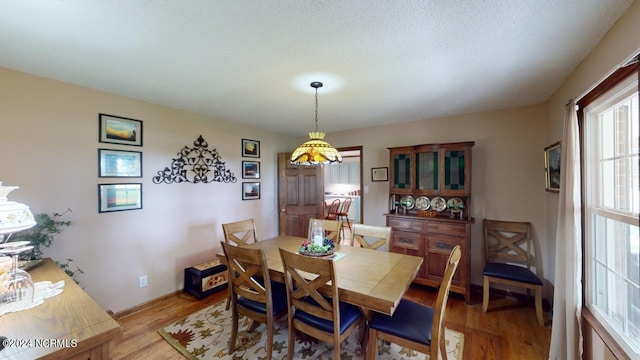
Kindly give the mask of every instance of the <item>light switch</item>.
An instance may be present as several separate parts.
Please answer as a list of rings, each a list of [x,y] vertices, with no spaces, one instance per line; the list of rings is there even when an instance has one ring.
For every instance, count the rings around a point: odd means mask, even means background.
[[[368,193],[369,191],[369,190],[368,186],[364,186],[364,193]]]

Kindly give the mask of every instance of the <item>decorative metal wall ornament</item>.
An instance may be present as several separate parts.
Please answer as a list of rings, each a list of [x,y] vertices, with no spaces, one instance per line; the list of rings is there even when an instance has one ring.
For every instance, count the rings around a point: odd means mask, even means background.
[[[177,158],[172,159],[171,168],[167,167],[162,171],[158,171],[158,175],[153,177],[153,182],[157,184],[162,183],[181,183],[185,182],[194,183],[204,183],[217,182],[234,183],[238,180],[233,173],[226,168],[225,162],[221,161],[221,158],[216,149],[208,150],[208,144],[201,135],[194,142],[194,148],[186,146],[179,152]]]

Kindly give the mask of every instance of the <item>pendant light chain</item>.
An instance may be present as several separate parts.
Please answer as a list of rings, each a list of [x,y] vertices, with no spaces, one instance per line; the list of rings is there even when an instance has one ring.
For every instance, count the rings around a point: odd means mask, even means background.
[[[318,132],[318,87],[316,87],[315,90],[315,131]]]

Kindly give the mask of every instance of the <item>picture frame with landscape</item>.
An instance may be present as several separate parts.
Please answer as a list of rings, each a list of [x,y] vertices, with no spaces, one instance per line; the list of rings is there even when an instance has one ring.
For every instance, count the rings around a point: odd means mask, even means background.
[[[553,192],[559,192],[560,188],[560,172],[561,150],[561,145],[560,141],[559,141],[548,146],[544,149],[545,177],[546,187],[546,191]]]
[[[244,139],[242,139],[242,157],[247,157],[260,158],[260,142],[256,140]]]
[[[99,116],[99,142],[135,146],[142,146],[142,121],[134,119],[100,113]]]
[[[142,209],[142,183],[116,183],[112,184],[98,184],[99,206],[99,213]]]
[[[98,149],[99,165],[99,177],[142,177],[142,152],[136,151],[131,151],[107,149]]]
[[[259,179],[260,177],[260,162],[254,161],[242,161],[242,178],[245,179]]]
[[[260,199],[260,182],[243,182],[242,185],[242,200],[255,200]]]

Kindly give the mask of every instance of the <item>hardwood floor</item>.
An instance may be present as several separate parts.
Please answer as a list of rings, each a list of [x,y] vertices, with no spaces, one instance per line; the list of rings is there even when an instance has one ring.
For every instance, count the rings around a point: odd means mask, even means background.
[[[463,360],[478,359],[516,359],[520,360],[547,359],[551,337],[550,314],[545,312],[546,327],[540,327],[537,322],[533,303],[527,303],[524,299],[502,296],[492,296],[488,313],[483,313],[481,307],[481,293],[475,290],[472,294],[473,305],[466,305],[462,297],[454,294],[450,296],[446,316],[446,327],[464,333],[465,337]],[[183,359],[184,357],[171,347],[156,331],[160,328],[178,320],[200,309],[224,300],[227,292],[222,291],[201,300],[185,294],[172,295],[152,302],[136,310],[113,315],[122,326],[123,334],[120,340],[116,341],[112,349],[112,359]],[[407,290],[406,298],[430,306],[435,303],[436,291],[430,288],[416,285]]]

